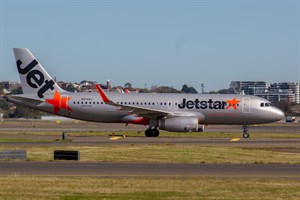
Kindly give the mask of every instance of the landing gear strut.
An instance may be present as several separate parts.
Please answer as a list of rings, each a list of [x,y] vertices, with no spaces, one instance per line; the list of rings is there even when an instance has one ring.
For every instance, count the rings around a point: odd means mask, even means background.
[[[244,125],[243,126],[243,138],[249,138],[250,134],[249,133],[248,125],[246,124]]]
[[[159,130],[157,129],[147,129],[145,132],[145,136],[148,137],[158,137],[159,135]]]
[[[158,120],[156,119],[150,119],[149,127],[145,132],[145,136],[148,137],[158,137],[159,135],[159,130],[157,129],[158,127]]]

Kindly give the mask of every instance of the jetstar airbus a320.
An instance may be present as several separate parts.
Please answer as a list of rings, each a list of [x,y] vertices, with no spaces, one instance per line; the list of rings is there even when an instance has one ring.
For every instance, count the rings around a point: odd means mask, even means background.
[[[264,99],[252,96],[232,94],[163,94],[125,93],[106,93],[98,86],[98,92],[90,93],[73,93],[65,91],[59,87],[29,50],[25,48],[15,48],[14,51],[17,68],[19,73],[24,94],[20,95],[11,95],[5,97],[8,101],[42,111],[66,117],[94,122],[117,123],[128,123],[148,125],[149,127],[145,132],[146,137],[156,137],[160,134],[158,129],[177,132],[182,132],[203,131],[206,124],[234,124],[243,126],[243,138],[249,138],[248,125],[255,124],[271,123],[280,120],[284,117],[284,113],[276,107],[271,106],[270,102]]]

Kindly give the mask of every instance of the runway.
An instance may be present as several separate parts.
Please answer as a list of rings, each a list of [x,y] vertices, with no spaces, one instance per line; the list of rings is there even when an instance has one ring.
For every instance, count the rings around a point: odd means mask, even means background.
[[[14,146],[22,147],[23,146],[96,146],[116,144],[187,144],[197,144],[205,146],[247,147],[258,148],[274,148],[279,147],[292,148],[296,148],[300,150],[300,138],[247,138],[249,139],[237,138],[236,140],[232,140],[232,138],[198,138],[166,137],[149,138],[141,136],[142,137],[118,137],[112,140],[112,137],[106,136],[101,136],[79,137],[74,136],[72,137],[68,137],[69,141],[62,142],[56,140],[61,139],[60,136],[51,136],[29,135],[1,135],[1,139],[12,139],[37,140],[32,142],[0,142],[0,145],[9,147]]]
[[[129,124],[127,127],[125,124],[117,123],[100,123],[86,122],[73,120],[61,122],[37,120],[8,120],[0,124],[0,131],[5,132],[58,132],[65,131],[69,132],[92,131],[116,132],[125,131],[135,131],[143,133],[147,126]],[[249,127],[250,132],[263,133],[300,133],[300,123],[286,123],[281,122],[277,123],[261,125],[253,125]],[[242,133],[242,125],[209,125],[205,127],[205,132],[211,132]]]
[[[105,124],[78,122],[78,123],[71,122],[61,123],[24,120],[26,121],[15,121],[5,122],[0,125],[1,137],[5,142],[0,142],[0,146],[7,148],[12,148],[16,147],[25,149],[29,146],[47,147],[56,146],[62,148],[66,146],[93,146],[100,147],[106,145],[132,145],[163,144],[186,145],[197,145],[213,147],[231,147],[254,148],[269,148],[275,151],[282,151],[290,153],[300,153],[300,138],[250,138],[246,139],[240,138],[208,137],[188,137],[173,137],[161,136],[157,138],[150,138],[144,137],[143,132],[145,127],[130,125],[126,127],[121,124]],[[64,161],[44,162],[30,162],[0,161],[0,175],[21,175],[54,176],[85,176],[108,177],[147,176],[159,177],[164,176],[176,176],[187,177],[191,176],[208,177],[217,177],[232,178],[236,177],[267,178],[281,178],[300,179],[300,164],[293,165],[285,164],[192,164],[149,163],[85,162],[69,162]],[[252,126],[250,130],[256,133],[272,133],[276,134],[293,133],[300,134],[300,123],[289,124],[285,123],[274,124],[259,126]],[[142,136],[134,137],[117,137],[113,138],[109,136],[76,136],[76,131],[99,131],[116,132],[120,133],[128,131],[133,131],[140,132]],[[213,125],[206,128],[205,132],[224,133],[224,131],[234,133],[241,133],[241,126],[217,126]],[[72,136],[68,136],[68,141],[60,141],[62,130],[69,132],[73,132]],[[35,132],[57,132],[57,135],[45,134],[35,134]],[[16,131],[18,134],[11,133]]]
[[[300,165],[267,164],[189,164],[180,164],[144,163],[113,163],[91,162],[70,162],[61,161],[57,162],[0,162],[0,176],[11,175],[24,175],[47,176],[82,176],[105,177],[149,176],[160,177],[167,177],[172,176],[187,177],[191,176],[208,177],[241,178],[241,177],[262,178],[283,178],[300,179]]]

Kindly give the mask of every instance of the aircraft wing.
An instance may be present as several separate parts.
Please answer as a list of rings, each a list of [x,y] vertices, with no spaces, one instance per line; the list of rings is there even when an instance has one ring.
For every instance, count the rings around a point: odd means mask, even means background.
[[[175,115],[171,112],[168,112],[160,110],[148,108],[143,108],[141,107],[121,105],[118,104],[114,106],[118,106],[120,110],[124,111],[128,111],[130,113],[138,114],[139,116],[148,117],[161,117],[161,118],[165,116],[170,116]],[[110,105],[112,105],[111,103]]]
[[[153,109],[149,108],[145,108],[137,106],[121,105],[114,102],[110,100],[104,92],[99,85],[96,85],[97,89],[100,94],[100,96],[104,102],[105,103],[109,105],[117,107],[118,109],[123,111],[127,111],[130,113],[137,114],[140,116],[152,118],[150,117],[162,117],[160,118],[167,116],[172,116],[176,115],[172,112],[169,112],[161,110]]]

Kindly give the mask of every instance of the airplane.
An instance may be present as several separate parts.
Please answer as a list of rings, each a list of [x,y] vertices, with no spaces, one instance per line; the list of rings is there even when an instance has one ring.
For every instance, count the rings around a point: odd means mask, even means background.
[[[259,97],[236,94],[188,94],[182,93],[178,94],[144,93],[117,93],[105,92],[101,87],[97,85],[98,92],[80,92],[76,93],[68,92],[60,88],[47,72],[41,64],[27,48],[13,48],[17,67],[20,77],[23,94],[17,95],[6,95],[5,99],[10,102],[53,114],[70,118],[94,122],[111,123],[127,123],[147,125],[148,127],[145,131],[145,136],[150,137],[158,137],[161,130],[176,132],[203,132],[205,125],[214,124],[243,125],[243,138],[249,138],[249,133],[248,126],[252,124],[260,124],[276,122],[284,118],[284,113],[279,109],[271,105],[269,101]]]

